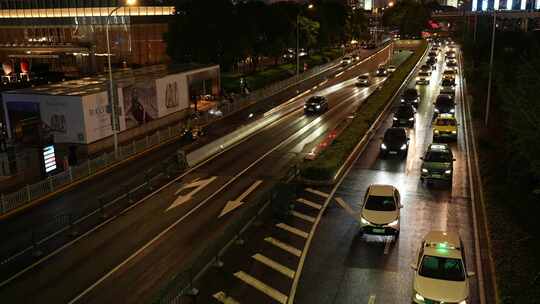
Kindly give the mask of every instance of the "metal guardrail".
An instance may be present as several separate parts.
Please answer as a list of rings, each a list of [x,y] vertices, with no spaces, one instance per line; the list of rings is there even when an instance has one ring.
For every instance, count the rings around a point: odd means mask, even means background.
[[[76,181],[91,176],[107,167],[125,160],[129,157],[167,141],[180,136],[184,126],[183,121],[172,126],[159,130],[152,134],[140,139],[119,147],[119,154],[118,158],[114,158],[114,153],[105,153],[96,158],[90,159],[77,166],[72,166],[60,173],[49,177],[35,184],[28,185],[17,191],[9,194],[0,194],[0,214],[5,214],[22,207],[37,199],[41,198],[62,188]],[[231,102],[224,102],[219,105],[219,110],[223,113],[219,116],[213,115],[208,112],[203,112],[196,120],[197,124],[203,125],[207,125],[221,118],[221,116],[227,116],[294,86],[299,84],[304,81],[320,75],[332,68],[339,65],[342,57],[335,60],[313,68],[297,76],[294,76],[243,96]]]

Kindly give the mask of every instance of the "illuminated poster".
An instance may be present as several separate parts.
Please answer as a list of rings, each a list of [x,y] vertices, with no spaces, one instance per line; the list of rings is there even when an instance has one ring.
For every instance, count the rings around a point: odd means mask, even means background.
[[[151,121],[157,118],[158,114],[156,90],[156,85],[155,81],[147,81],[149,82],[138,83],[122,88],[123,102],[124,110],[125,112],[126,128],[133,128]]]
[[[57,165],[56,161],[55,150],[53,145],[51,145],[43,148],[43,155],[45,171],[47,173],[49,173],[57,169]]]

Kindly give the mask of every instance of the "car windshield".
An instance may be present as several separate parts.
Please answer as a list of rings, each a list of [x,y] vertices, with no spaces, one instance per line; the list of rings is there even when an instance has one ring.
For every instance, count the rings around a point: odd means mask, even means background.
[[[438,151],[430,151],[428,152],[427,152],[424,158],[425,161],[430,162],[451,162],[452,160],[452,158],[450,154],[446,152]]]
[[[442,280],[455,281],[465,281],[465,276],[462,261],[459,259],[434,256],[427,255],[423,257],[421,265],[419,271],[419,275],[425,277]]]
[[[367,75],[362,75],[357,78],[359,79],[363,79],[361,80],[367,79],[370,77]]]
[[[451,76],[455,75],[455,71],[451,70],[447,70],[446,72],[445,70],[443,74],[446,75]]]
[[[442,81],[442,86],[453,86],[453,82],[450,80],[446,79]]]
[[[314,98],[310,98],[307,102],[307,104],[320,104],[322,102],[322,98],[320,97],[312,97]]]
[[[390,128],[385,132],[384,139],[385,142],[394,141],[399,141],[404,142],[406,139],[406,134],[403,129],[397,128]]]
[[[418,95],[416,90],[414,89],[408,89],[404,92],[403,97],[407,99],[412,99],[417,98]]]
[[[430,75],[426,72],[423,72],[419,73],[419,76],[428,76]]]
[[[435,124],[441,126],[456,126],[456,121],[452,119],[442,118],[438,118]]]
[[[406,116],[404,117],[409,117],[413,115],[414,115],[414,111],[411,107],[407,106],[400,106],[396,112],[396,116],[400,116],[401,117]]]
[[[393,197],[385,196],[368,196],[368,198],[365,205],[365,209],[375,211],[395,211],[396,209],[396,205]]]
[[[445,97],[441,97],[436,100],[436,106],[441,107],[453,107],[454,105],[453,101],[449,98]]]

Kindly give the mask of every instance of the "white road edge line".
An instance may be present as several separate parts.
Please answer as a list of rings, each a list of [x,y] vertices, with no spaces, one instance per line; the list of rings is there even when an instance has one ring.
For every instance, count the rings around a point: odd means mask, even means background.
[[[304,133],[319,123],[319,119],[315,119],[307,124],[299,130],[279,144],[275,146],[260,157],[247,167],[237,174],[222,186],[180,218],[165,229],[140,248],[87,288],[68,303],[71,304],[76,302],[92,290],[98,285],[109,277],[115,272],[123,266],[128,263],[143,251],[155,243],[159,239],[200,208],[235,181],[246,172],[256,165],[262,160],[275,151],[295,140]],[[335,107],[323,114],[325,117],[334,111],[339,110],[341,107]],[[354,98],[360,94],[353,94],[352,96],[346,99],[346,100]],[[290,113],[304,111],[302,107]]]
[[[475,255],[475,262],[477,270],[477,274],[479,289],[480,304],[486,303],[486,298],[480,249],[478,226],[478,221],[476,211],[476,207],[477,201],[476,194],[473,188],[474,184],[472,170],[471,158],[472,152],[476,157],[476,147],[472,146],[475,150],[471,152],[471,149],[469,140],[469,136],[465,136],[465,140],[467,153],[467,163],[469,179],[469,189],[471,193],[472,212]],[[462,114],[464,117],[464,127],[469,131],[464,133],[474,136],[474,132],[472,127],[469,125],[470,111],[469,103],[465,104],[465,97],[463,75],[462,55],[460,50],[459,55],[460,60],[459,64],[461,72],[459,77],[461,84],[461,98]],[[476,168],[478,168],[478,164],[475,162]],[[481,181],[479,181],[479,186],[481,185]],[[497,289],[495,289],[495,293],[497,294]],[[474,145],[474,138],[473,136],[473,144]],[[496,302],[499,303],[498,298]]]
[[[330,193],[316,219],[316,221],[313,225],[303,249],[298,268],[297,267],[295,278],[291,287],[289,298],[287,304],[293,304],[298,284],[309,248],[311,244],[312,239],[324,212],[332,198],[343,181],[353,167],[351,164],[345,171],[341,177],[335,184],[335,185]],[[417,63],[407,77],[406,82],[413,76],[428,51],[427,47],[420,60]],[[360,150],[352,162],[353,165],[363,153],[367,147],[367,145],[365,145],[360,148]],[[386,117],[385,111],[392,103],[391,101],[377,119],[375,123],[383,116],[383,113]],[[393,97],[394,98],[396,97],[398,92],[403,88],[403,84],[398,90]],[[385,47],[383,50],[387,48]]]
[[[286,304],[288,299],[286,295],[257,279],[242,271],[239,271],[233,274],[236,277],[248,285],[249,285],[260,291],[275,300],[282,304]]]

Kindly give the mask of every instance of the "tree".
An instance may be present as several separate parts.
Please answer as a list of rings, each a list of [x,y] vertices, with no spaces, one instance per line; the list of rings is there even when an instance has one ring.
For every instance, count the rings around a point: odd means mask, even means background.
[[[421,32],[426,28],[430,17],[430,11],[423,4],[409,0],[399,2],[391,8],[386,10],[383,15],[383,23],[384,25],[399,29],[402,36],[420,36]]]

